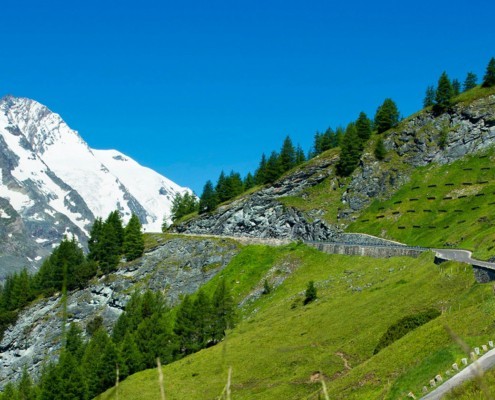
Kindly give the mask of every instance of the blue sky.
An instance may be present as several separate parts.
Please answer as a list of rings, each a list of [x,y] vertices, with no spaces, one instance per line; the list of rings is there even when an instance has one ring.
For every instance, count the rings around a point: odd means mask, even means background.
[[[315,131],[347,124],[363,110],[372,118],[378,106],[387,97],[394,99],[404,117],[421,108],[426,85],[435,84],[444,69],[452,77],[463,81],[467,72],[474,71],[481,80],[489,59],[495,55],[494,2],[485,1],[352,1],[195,1],[39,1],[27,0],[22,2],[3,2],[0,14],[1,53],[0,70],[0,96],[5,94],[33,98],[58,113],[95,149],[116,148],[182,185],[192,187],[199,195],[207,178],[215,181],[222,169],[228,172],[232,169],[244,174],[255,169],[262,153],[279,149],[285,136],[289,135],[306,150],[310,148]]]

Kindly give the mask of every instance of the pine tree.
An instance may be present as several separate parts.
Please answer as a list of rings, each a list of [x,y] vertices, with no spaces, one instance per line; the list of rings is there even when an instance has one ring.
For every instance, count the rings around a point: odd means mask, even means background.
[[[229,193],[228,200],[229,200],[243,193],[244,189],[242,178],[238,172],[231,171],[227,179],[228,195]]]
[[[212,301],[213,311],[215,316],[213,326],[213,340],[216,342],[220,341],[225,335],[227,329],[233,329],[235,322],[235,304],[228,287],[224,279],[222,279],[219,283],[213,295]]]
[[[36,390],[31,379],[29,375],[26,367],[24,367],[23,370],[20,381],[18,382],[17,389],[17,398],[20,400],[36,400],[37,395]]]
[[[386,98],[383,103],[377,110],[374,120],[374,125],[376,129],[379,134],[397,125],[399,121],[399,112],[397,107],[395,103],[391,98]]]
[[[384,143],[381,137],[379,137],[376,143],[375,149],[374,152],[375,157],[380,161],[384,159],[386,154],[386,150],[384,144]]]
[[[198,200],[195,195],[188,192],[183,193],[185,194],[177,193],[172,201],[171,214],[171,218],[174,223],[181,218],[189,214],[197,211],[199,206]]]
[[[265,183],[272,183],[276,181],[282,174],[282,168],[281,170],[280,160],[279,156],[277,152],[273,151],[268,159],[266,163],[265,174]]]
[[[426,90],[425,95],[423,102],[423,108],[426,108],[434,105],[435,103],[435,91],[434,87],[430,85],[431,86],[428,86]]]
[[[217,207],[218,201],[217,195],[210,180],[208,180],[203,188],[203,192],[200,199],[199,206],[199,212],[200,214],[213,211]]]
[[[283,173],[288,171],[294,167],[296,163],[296,153],[295,149],[289,136],[286,136],[283,143],[279,156],[279,163],[281,172]]]
[[[463,84],[463,90],[464,92],[471,89],[475,88],[477,85],[477,76],[476,74],[472,72],[468,72],[466,76],[465,80]]]
[[[217,183],[215,187],[215,192],[216,192],[219,203],[222,203],[228,200],[230,195],[230,189],[228,186],[228,182],[226,177],[224,171],[222,171],[217,181]]]
[[[199,349],[197,341],[197,328],[196,330],[197,314],[193,302],[190,296],[186,295],[183,299],[177,311],[174,328],[174,332],[178,338],[179,344],[179,352],[183,355],[191,354]]]
[[[255,181],[257,185],[262,185],[266,183],[266,170],[267,160],[265,155],[263,152],[258,168],[255,173]]]
[[[434,108],[435,112],[440,113],[446,110],[451,104],[451,100],[453,96],[453,90],[452,85],[448,76],[444,71],[439,79],[438,84],[436,91],[435,102]]]
[[[453,79],[452,82],[452,89],[453,97],[457,96],[460,94],[461,90],[461,85],[458,79]]]
[[[131,218],[128,223],[124,231],[123,251],[127,261],[130,261],[138,258],[142,256],[144,252],[144,238],[142,232],[142,227],[139,219],[136,214],[132,214]]]
[[[495,58],[492,57],[489,62],[487,66],[482,85],[482,87],[490,87],[495,86]]]
[[[102,272],[106,274],[115,270],[119,262],[122,247],[120,244],[119,234],[117,231],[114,223],[109,223],[108,221],[103,224],[100,243],[102,251],[99,261],[99,266]]]
[[[304,305],[305,305],[317,299],[317,290],[315,286],[313,281],[309,281],[308,284],[305,294]]]
[[[120,368],[120,374],[122,379],[139,371],[145,368],[142,356],[136,343],[134,337],[131,333],[126,333],[122,342],[120,345],[119,350],[121,363]]]
[[[342,142],[340,156],[339,160],[336,166],[336,171],[338,175],[343,177],[348,176],[352,173],[357,166],[362,152],[362,146],[360,140],[357,135],[357,131],[354,124],[349,124]]]
[[[301,146],[299,144],[296,149],[296,165],[299,165],[305,162],[306,160],[305,154]]]
[[[372,132],[371,127],[371,122],[370,120],[364,112],[360,112],[358,119],[356,120],[355,125],[357,131],[357,135],[362,143],[364,145],[370,137]]]
[[[94,222],[90,232],[90,237],[88,241],[88,248],[89,250],[88,259],[99,261],[101,256],[102,249],[101,248],[101,237],[103,226],[103,222],[101,217],[97,217]]]
[[[105,222],[105,224],[109,224],[113,225],[115,231],[118,247],[119,245],[119,252],[120,254],[124,238],[124,229],[122,220],[120,214],[117,209],[116,211],[111,212],[107,218]]]
[[[247,191],[256,186],[256,182],[254,176],[253,176],[250,171],[245,177],[243,183],[244,190]]]

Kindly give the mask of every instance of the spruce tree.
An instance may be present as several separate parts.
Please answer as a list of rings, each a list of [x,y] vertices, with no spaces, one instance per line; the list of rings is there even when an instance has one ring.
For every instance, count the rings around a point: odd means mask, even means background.
[[[423,102],[423,108],[426,108],[434,105],[435,103],[435,91],[434,87],[430,85],[431,86],[428,86],[426,90],[425,95]]]
[[[144,369],[144,363],[142,359],[142,356],[136,343],[133,334],[127,332],[122,342],[120,345],[119,350],[121,363],[120,368],[120,374],[123,380],[126,377]]]
[[[266,183],[266,170],[267,160],[265,154],[263,153],[258,167],[256,171],[255,172],[255,181],[257,185],[262,185]]]
[[[438,84],[436,91],[434,110],[439,113],[444,112],[451,104],[451,100],[453,96],[453,90],[452,85],[448,76],[444,71],[439,79]]]
[[[229,200],[243,193],[244,189],[242,178],[238,172],[231,171],[228,177],[227,176],[228,190],[228,195],[229,193],[228,200]]]
[[[99,265],[102,272],[106,274],[115,270],[119,262],[122,247],[120,243],[119,234],[116,230],[115,224],[107,221],[103,225],[101,237],[101,248],[104,250],[100,256]]]
[[[98,261],[100,258],[102,250],[101,247],[101,237],[103,225],[102,217],[97,217],[94,222],[90,232],[90,237],[88,241],[88,247],[89,251],[88,258],[92,260]]]
[[[463,84],[463,90],[464,92],[471,89],[475,88],[477,85],[477,75],[472,72],[468,72],[466,76],[465,80]]]
[[[256,182],[254,176],[253,176],[250,171],[245,177],[243,181],[243,186],[245,191],[247,191],[256,186]]]
[[[305,305],[317,299],[317,290],[315,286],[313,281],[309,281],[308,284],[305,294],[304,305]]]
[[[336,171],[338,175],[343,177],[348,176],[352,173],[357,166],[362,152],[362,148],[361,143],[357,135],[357,131],[354,124],[350,124],[347,128],[342,142],[340,155],[339,160],[336,166]]]
[[[387,98],[377,110],[374,120],[374,125],[376,129],[379,134],[397,125],[399,121],[399,112],[397,107],[395,103],[391,98]]]
[[[273,151],[268,159],[266,163],[265,174],[265,183],[273,183],[281,176],[283,172],[280,163],[280,158],[277,152]]]
[[[120,254],[124,238],[124,229],[122,220],[120,214],[118,210],[114,210],[116,211],[111,212],[107,218],[105,222],[105,224],[111,224],[114,228],[116,236],[118,247],[119,245],[119,252]]]
[[[142,232],[142,227],[139,219],[136,214],[132,214],[131,218],[125,228],[124,233],[123,251],[127,261],[131,261],[138,258],[142,256],[144,252],[144,238]]]
[[[489,62],[487,66],[482,85],[482,87],[486,87],[484,88],[495,86],[495,58],[492,57]]]
[[[216,185],[215,190],[219,203],[222,203],[229,199],[230,193],[230,187],[229,189],[228,181],[225,175],[224,171],[222,171],[217,181]]]
[[[299,165],[305,162],[306,160],[305,154],[301,146],[299,144],[296,149],[296,165]]]
[[[228,287],[224,279],[222,279],[219,283],[213,295],[212,301],[213,311],[215,316],[213,326],[213,340],[216,342],[220,341],[225,335],[227,329],[233,329],[235,322],[235,304]]]
[[[452,87],[453,97],[457,96],[460,94],[461,90],[461,85],[459,81],[460,80],[454,79],[452,81]]]
[[[199,204],[199,212],[200,214],[208,212],[211,212],[217,207],[218,201],[217,195],[210,180],[208,180],[204,186],[202,195],[201,196]]]
[[[294,147],[292,141],[289,136],[286,136],[283,143],[279,156],[279,163],[281,172],[283,173],[288,171],[294,167],[296,163],[296,152]]]
[[[370,120],[364,112],[360,112],[358,119],[356,120],[355,125],[357,131],[357,135],[359,138],[362,144],[364,145],[370,137],[372,131],[371,126],[371,122]]]
[[[198,335],[196,323],[197,325],[198,314],[194,308],[194,304],[190,296],[186,295],[183,299],[177,311],[174,328],[174,332],[178,338],[179,344],[179,352],[183,355],[191,354],[199,349],[197,338]]]

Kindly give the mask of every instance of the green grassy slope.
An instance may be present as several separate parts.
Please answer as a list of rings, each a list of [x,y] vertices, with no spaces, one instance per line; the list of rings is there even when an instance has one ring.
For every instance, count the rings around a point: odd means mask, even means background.
[[[469,156],[448,165],[432,165],[416,169],[412,175],[409,183],[405,185],[389,199],[385,201],[374,201],[371,205],[357,220],[348,227],[348,231],[368,233],[401,241],[408,244],[432,247],[457,247],[473,250],[478,257],[487,258],[494,254],[495,238],[495,169],[494,164],[495,152],[493,149],[484,154]]]
[[[293,245],[282,248],[246,247],[222,273],[233,287],[237,299],[244,297],[253,288],[260,288],[266,276],[272,282],[281,277],[287,277],[273,292],[247,303],[242,310],[244,318],[223,343],[188,357],[163,368],[167,399],[215,399],[220,395],[226,382],[228,366],[232,367],[232,399],[317,399],[321,389],[320,384],[310,382],[314,371],[323,371],[331,399],[403,398],[410,390],[418,394],[431,377],[446,370],[455,361],[459,361],[463,353],[443,326],[447,326],[472,346],[484,343],[495,334],[495,328],[489,316],[495,311],[495,302],[490,285],[475,284],[471,268],[449,262],[439,267],[434,265],[432,254],[424,254],[420,259],[398,258],[379,260],[370,258],[327,255],[302,245]],[[417,329],[374,356],[373,351],[380,337],[388,327],[402,317],[431,307],[445,311],[440,317]],[[115,387],[102,395],[99,399],[157,399],[159,395],[156,370],[148,370],[135,375],[120,384],[117,397]],[[304,291],[309,280],[315,280],[320,299],[303,307]]]

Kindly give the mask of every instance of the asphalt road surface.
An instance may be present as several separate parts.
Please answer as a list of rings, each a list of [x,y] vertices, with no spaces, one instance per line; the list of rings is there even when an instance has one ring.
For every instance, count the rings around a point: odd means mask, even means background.
[[[446,394],[454,388],[460,385],[464,382],[482,374],[495,366],[495,349],[492,349],[475,361],[467,366],[461,371],[442,384],[434,390],[422,398],[422,400],[430,400],[441,399]]]

